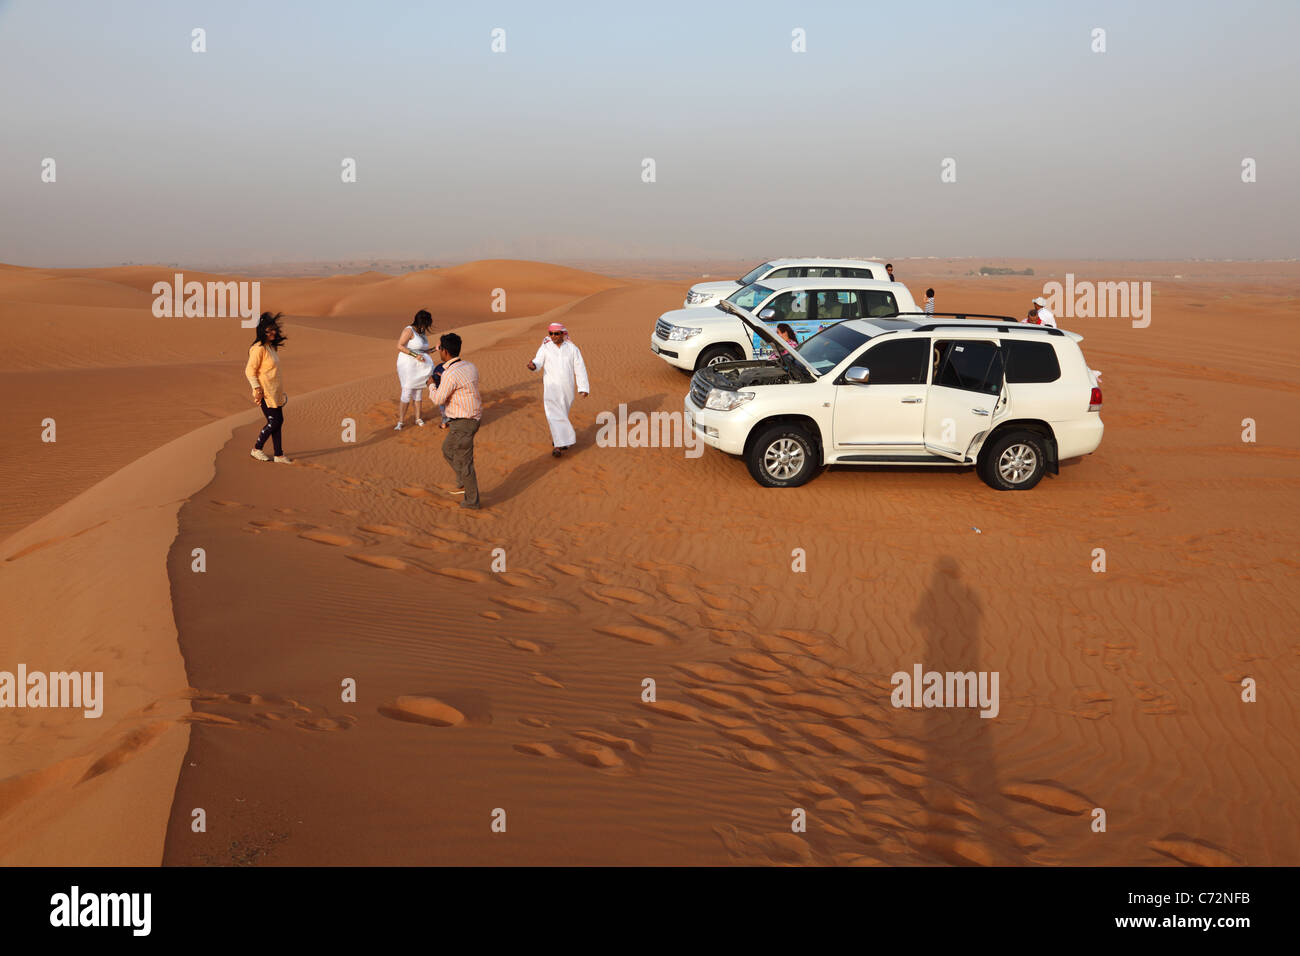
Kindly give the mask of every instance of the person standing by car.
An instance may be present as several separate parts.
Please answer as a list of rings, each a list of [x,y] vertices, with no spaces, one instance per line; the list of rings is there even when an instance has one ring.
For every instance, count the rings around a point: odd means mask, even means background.
[[[557,458],[576,442],[576,435],[569,418],[569,412],[575,396],[575,383],[577,394],[585,397],[589,394],[590,388],[584,360],[578,347],[572,342],[564,325],[553,322],[548,328],[547,336],[533,359],[527,366],[530,371],[543,370],[543,404],[553,443],[552,455]]]
[[[893,267],[892,263],[887,263],[885,267],[887,273],[888,281],[899,281],[894,274]]]
[[[1031,300],[1034,307],[1033,313],[1034,317],[1037,321],[1033,324],[1040,324],[1055,328],[1057,325],[1054,315],[1047,306],[1047,302],[1041,295]]]
[[[926,289],[926,298],[924,304],[923,310],[926,315],[933,316],[935,305],[935,293],[933,288]]]
[[[440,383],[433,396],[434,404],[443,406],[448,420],[442,427],[448,432],[442,448],[443,455],[452,469],[465,496],[459,507],[476,510],[481,506],[474,463],[474,440],[480,424],[483,408],[479,390],[478,370],[474,365],[460,358],[462,343],[460,336],[454,333],[441,335],[438,351],[444,365]]]
[[[252,390],[252,402],[259,406],[266,420],[250,453],[253,458],[263,462],[273,460],[262,449],[268,439],[272,439],[275,463],[291,464],[292,460],[283,454],[282,441],[283,410],[288,400],[280,376],[278,349],[284,345],[285,337],[278,323],[282,313],[263,312],[260,317],[256,329],[254,342],[250,347],[245,373]]]

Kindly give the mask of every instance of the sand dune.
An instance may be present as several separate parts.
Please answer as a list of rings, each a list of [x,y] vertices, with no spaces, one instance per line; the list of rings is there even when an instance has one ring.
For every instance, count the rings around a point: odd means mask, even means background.
[[[759,489],[740,462],[711,451],[694,460],[673,449],[604,449],[592,445],[600,409],[679,410],[686,378],[650,356],[644,339],[655,314],[680,303],[684,283],[573,277],[518,273],[550,313],[468,325],[464,337],[484,380],[485,414],[477,445],[485,512],[459,511],[433,428],[393,432],[393,361],[362,324],[432,275],[331,283],[339,313],[300,319],[285,371],[303,384],[286,426],[297,467],[262,466],[247,457],[254,418],[222,419],[134,464],[5,542],[0,574],[40,601],[7,609],[5,633],[26,635],[4,654],[148,654],[151,667],[118,674],[120,710],[43,756],[44,721],[26,724],[0,775],[0,827],[10,862],[63,860],[126,793],[151,795],[134,843],[100,834],[93,859],[191,864],[554,863],[999,864],[1294,864],[1300,847],[1296,702],[1296,497],[1300,400],[1286,357],[1296,349],[1295,273],[1228,291],[1208,277],[1159,290],[1152,327],[1136,331],[1121,319],[1069,322],[1105,379],[1107,437],[1100,450],[1027,494],[994,494],[967,471],[832,470],[797,492]],[[552,316],[568,323],[592,370],[593,396],[574,407],[579,447],[553,460],[536,381],[524,368]],[[1001,673],[1001,714],[990,721],[966,711],[893,709],[888,676],[915,663]],[[1018,314],[1042,277],[950,281],[940,307]],[[502,264],[480,264],[440,277],[471,300],[513,280]],[[42,577],[78,582],[107,552],[127,554],[93,591],[50,589]],[[1241,703],[1240,680],[1258,680],[1259,703]],[[1243,417],[1258,420],[1258,443],[1240,442]],[[359,422],[356,444],[339,441],[343,417]],[[157,600],[167,545],[170,606]],[[210,555],[204,575],[189,570],[194,547]],[[137,602],[158,613],[139,638]],[[808,572],[791,571],[791,549],[807,550]],[[191,830],[193,808],[207,810],[208,833]],[[1107,549],[1107,573],[1089,570],[1096,547]],[[807,811],[807,833],[791,833],[793,810]],[[1108,832],[1090,829],[1096,807],[1107,811]],[[489,829],[496,808],[507,812],[506,834]],[[145,435],[122,439],[140,455],[150,446]],[[644,679],[656,681],[657,701],[642,701]],[[340,695],[347,678],[358,686],[355,704]]]

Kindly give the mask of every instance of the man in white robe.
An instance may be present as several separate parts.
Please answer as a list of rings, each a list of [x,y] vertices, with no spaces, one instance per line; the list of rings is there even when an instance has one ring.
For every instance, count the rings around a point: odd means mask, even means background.
[[[584,361],[579,349],[569,338],[566,327],[559,323],[553,323],[548,328],[547,337],[528,366],[530,371],[543,371],[543,393],[544,409],[553,440],[553,456],[558,457],[576,442],[576,434],[569,420],[569,411],[576,394],[586,397],[589,393],[589,383]]]

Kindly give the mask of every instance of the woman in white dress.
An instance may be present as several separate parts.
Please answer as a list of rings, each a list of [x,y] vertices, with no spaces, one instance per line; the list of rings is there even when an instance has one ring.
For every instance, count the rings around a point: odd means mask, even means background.
[[[579,349],[569,338],[566,328],[560,322],[549,325],[547,336],[534,358],[527,366],[530,371],[542,370],[544,387],[543,395],[545,412],[553,442],[553,456],[558,457],[575,443],[576,435],[568,416],[576,394],[586,397],[590,390],[585,363]]]
[[[432,325],[432,315],[425,309],[416,313],[412,323],[403,330],[398,343],[397,371],[402,391],[396,430],[402,430],[408,404],[414,402],[417,426],[425,425],[422,415],[422,398],[424,389],[428,386],[434,365],[429,338]]]

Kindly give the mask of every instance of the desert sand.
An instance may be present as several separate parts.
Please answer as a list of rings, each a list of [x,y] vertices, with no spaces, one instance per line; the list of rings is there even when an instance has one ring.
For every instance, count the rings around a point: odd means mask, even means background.
[[[619,408],[679,411],[688,379],[648,352],[649,329],[699,274],[683,263],[608,275],[538,263],[491,261],[411,273],[262,278],[262,307],[285,312],[288,467],[255,463],[246,453],[260,424],[241,374],[250,333],[232,319],[154,319],[149,288],[172,268],[49,270],[1,266],[0,668],[103,670],[108,690],[101,719],[63,710],[0,710],[0,862],[8,864],[1253,864],[1300,864],[1299,587],[1297,583],[1300,266],[1293,263],[1009,263],[1035,276],[968,278],[985,260],[892,260],[918,302],[936,284],[940,309],[1020,315],[1051,274],[1153,280],[1154,320],[1143,330],[1122,319],[1062,319],[1103,374],[1105,441],[1026,494],[995,494],[969,470],[831,469],[800,490],[764,490],[728,455],[594,446],[596,413]],[[433,311],[436,331],[459,331],[481,375],[486,412],[476,445],[483,512],[459,510],[435,427],[396,432],[395,338],[419,307]],[[586,357],[594,392],[573,407],[578,447],[553,460],[536,377],[525,369],[549,321],[563,320]],[[889,676],[913,666],[999,671],[1001,712],[893,709]],[[39,440],[44,418],[57,420],[57,443]],[[1258,682],[1258,702],[1240,700],[1244,677]],[[807,833],[790,832],[795,808],[807,811]],[[1243,418],[1257,422],[1257,442],[1242,442]],[[496,288],[509,295],[505,314],[489,308]],[[656,681],[657,703],[642,702],[644,679]],[[1106,549],[1106,573],[1092,572],[1095,548]],[[791,570],[795,548],[807,552],[807,572]],[[1106,832],[1092,831],[1094,807],[1106,811]]]

